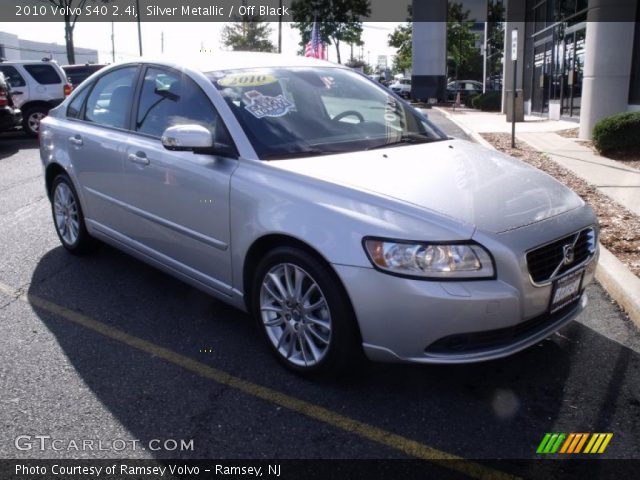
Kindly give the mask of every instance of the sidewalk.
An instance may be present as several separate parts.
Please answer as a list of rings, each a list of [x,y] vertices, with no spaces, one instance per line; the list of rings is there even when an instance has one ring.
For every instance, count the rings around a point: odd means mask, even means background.
[[[625,166],[621,163],[601,157],[577,139],[564,137],[554,132],[578,127],[577,123],[565,121],[555,121],[533,116],[525,116],[525,122],[516,123],[516,138],[536,150],[541,152],[582,179],[597,187],[599,191],[608,196],[635,214],[640,216],[640,170]],[[635,323],[640,327],[640,279],[607,250],[602,247],[603,253],[598,267],[597,278],[610,295],[624,308]],[[504,114],[466,110],[453,112],[445,109],[435,107],[479,143],[490,148],[494,148],[479,133],[511,133],[511,123],[507,122]]]

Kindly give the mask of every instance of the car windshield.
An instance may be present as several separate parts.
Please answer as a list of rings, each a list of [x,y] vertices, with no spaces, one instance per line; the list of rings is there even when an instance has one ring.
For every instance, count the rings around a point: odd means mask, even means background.
[[[427,120],[425,116],[407,105],[390,92],[358,73],[343,68],[323,67],[319,68],[266,68],[210,72],[207,75],[222,95],[245,131],[259,158],[269,160],[358,151],[443,140],[448,138]]]

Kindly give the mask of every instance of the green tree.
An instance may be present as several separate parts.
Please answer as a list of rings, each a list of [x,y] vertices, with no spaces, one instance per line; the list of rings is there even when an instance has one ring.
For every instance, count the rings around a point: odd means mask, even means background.
[[[456,71],[456,78],[464,77],[481,78],[481,72],[478,77],[478,66],[480,72],[482,71],[481,64],[482,60],[480,51],[476,46],[476,35],[470,30],[475,21],[469,19],[470,10],[464,10],[462,3],[450,3],[448,7],[447,36],[447,53],[449,72]]]
[[[241,17],[236,17],[236,21],[230,24],[225,25],[222,32],[222,44],[226,47],[236,51],[276,52],[276,48],[269,38],[271,34],[271,28],[267,22],[260,21],[261,17],[257,15],[244,15]]]
[[[362,69],[363,73],[369,75],[374,72],[374,68],[365,61],[360,59],[357,59],[352,57],[349,61],[344,64],[351,68],[359,70]]]
[[[408,5],[408,15],[406,24],[398,26],[388,37],[388,46],[398,49],[393,60],[393,69],[394,73],[403,73],[408,70],[410,71],[412,67],[412,5]]]
[[[459,75],[467,76],[471,78],[481,78],[482,62],[481,53],[476,46],[476,35],[471,31],[474,21],[469,19],[469,10],[464,11],[461,3],[450,2],[448,6],[447,37],[447,55],[449,71],[457,71]],[[403,72],[412,68],[412,11],[409,7],[409,17],[407,23],[398,27],[389,36],[388,45],[398,49],[394,61],[394,71]]]
[[[397,49],[396,55],[393,60],[393,69],[394,73],[399,73],[412,70],[412,24],[408,22],[407,24],[398,26],[388,38],[388,45]]]
[[[302,39],[300,44],[303,49],[310,39],[314,21],[318,22],[321,37],[323,42],[333,44],[336,49],[338,63],[341,63],[340,43],[362,45],[362,18],[370,15],[370,0],[293,0],[291,6],[292,15],[294,22],[293,26],[300,30]]]
[[[64,12],[63,16],[65,25],[65,39],[67,58],[69,64],[76,64],[75,55],[74,40],[73,38],[74,30],[79,14],[73,14],[74,11],[79,11],[83,12],[88,0],[48,0],[48,2],[59,9]],[[101,3],[109,3],[110,0],[100,0]],[[95,0],[92,0],[92,3],[96,3]]]
[[[488,24],[488,38],[487,55],[488,61],[487,70],[489,76],[500,75],[503,67],[502,60],[504,52],[504,27],[505,13],[503,4],[495,1],[489,1]]]

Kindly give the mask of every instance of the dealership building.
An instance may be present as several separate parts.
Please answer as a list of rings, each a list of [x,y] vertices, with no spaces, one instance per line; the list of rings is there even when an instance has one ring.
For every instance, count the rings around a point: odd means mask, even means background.
[[[51,43],[41,42],[23,39],[14,34],[0,31],[0,57],[7,61],[34,60],[40,60],[44,57],[55,61],[62,65],[67,64],[67,54],[65,45],[59,45],[55,43]],[[75,47],[76,62],[81,63],[98,63],[98,51],[94,49]]]
[[[514,72],[516,76],[516,120],[522,120],[524,114],[538,115],[552,119],[569,119],[580,123],[580,138],[589,138],[593,127],[598,120],[615,113],[640,110],[640,0],[505,0],[506,13],[503,91],[503,111],[510,115]],[[412,87],[415,97],[444,99],[446,78],[446,25],[442,22],[425,22],[415,21],[414,26],[414,64]],[[413,1],[416,19],[446,18],[447,0]],[[517,65],[512,61],[512,32],[515,28],[518,32],[516,45]],[[471,0],[459,0],[464,4],[478,2]],[[430,44],[435,48],[424,48]]]

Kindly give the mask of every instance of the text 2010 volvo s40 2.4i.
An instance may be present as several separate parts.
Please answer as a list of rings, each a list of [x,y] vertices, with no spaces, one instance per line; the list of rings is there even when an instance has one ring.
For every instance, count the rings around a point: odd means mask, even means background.
[[[460,363],[494,359],[517,352],[547,337],[575,317],[586,306],[585,287],[592,280],[598,255],[598,226],[593,211],[576,194],[547,175],[506,155],[446,136],[423,115],[388,90],[355,71],[320,60],[248,53],[204,57],[194,65],[164,61],[138,61],[113,65],[94,74],[42,122],[40,145],[55,228],[64,247],[72,253],[87,252],[97,240],[108,243],[255,316],[268,346],[286,366],[299,372],[335,371],[363,351],[372,360],[426,363]]]

